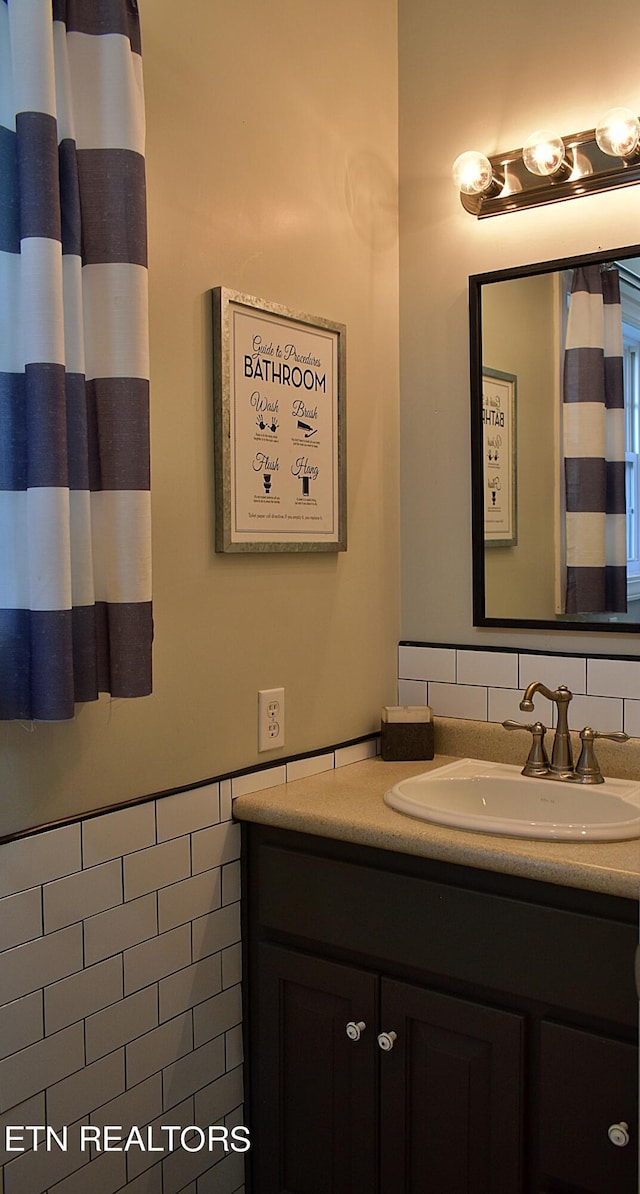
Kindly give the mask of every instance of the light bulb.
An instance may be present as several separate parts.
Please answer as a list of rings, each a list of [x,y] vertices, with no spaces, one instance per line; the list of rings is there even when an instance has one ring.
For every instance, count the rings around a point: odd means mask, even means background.
[[[640,142],[640,122],[635,114],[628,108],[613,108],[605,113],[598,125],[595,132],[595,139],[602,152],[608,155],[625,159],[635,154]]]
[[[467,151],[456,158],[452,168],[452,175],[454,183],[462,193],[469,195],[477,195],[485,193],[491,189],[494,183],[494,177],[492,165],[486,156],[476,151]]]
[[[557,174],[562,168],[565,161],[565,148],[561,137],[549,130],[539,130],[530,136],[523,147],[523,162],[528,171],[538,176],[547,177]]]

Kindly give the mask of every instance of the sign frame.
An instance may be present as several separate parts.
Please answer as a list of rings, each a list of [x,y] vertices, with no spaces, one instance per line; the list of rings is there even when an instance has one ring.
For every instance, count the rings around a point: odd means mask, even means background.
[[[482,392],[484,531],[485,546],[514,547],[518,544],[517,514],[517,377],[513,374],[482,367]]]
[[[346,493],[346,325],[304,313],[223,287],[212,289],[215,501],[215,551],[237,553],[345,551],[347,547]]]

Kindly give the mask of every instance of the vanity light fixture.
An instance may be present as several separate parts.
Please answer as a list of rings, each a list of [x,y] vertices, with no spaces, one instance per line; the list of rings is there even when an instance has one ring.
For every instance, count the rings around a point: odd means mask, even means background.
[[[451,172],[464,209],[480,218],[607,190],[640,181],[640,120],[630,109],[614,108],[605,113],[596,128],[562,137],[546,128],[533,133],[521,148],[489,157],[479,152],[469,151],[458,156]]]

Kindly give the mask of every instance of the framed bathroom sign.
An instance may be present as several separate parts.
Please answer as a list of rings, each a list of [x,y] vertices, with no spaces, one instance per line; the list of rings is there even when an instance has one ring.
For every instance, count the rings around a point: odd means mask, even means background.
[[[517,379],[515,375],[483,367],[482,374],[482,404],[484,491],[484,538],[486,546],[517,546],[517,466],[516,421]]]
[[[305,314],[221,287],[212,290],[213,311],[214,446],[215,452],[215,545],[218,552],[297,552],[346,550],[346,438],[345,391],[346,329],[343,324]]]

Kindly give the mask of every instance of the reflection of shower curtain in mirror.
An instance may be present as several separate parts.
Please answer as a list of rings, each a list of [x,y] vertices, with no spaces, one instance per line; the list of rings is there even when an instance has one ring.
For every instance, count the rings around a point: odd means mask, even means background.
[[[568,318],[564,360],[563,421],[566,504],[566,613],[626,612],[626,572],[625,433],[620,292],[618,271],[591,265],[574,270]]]

